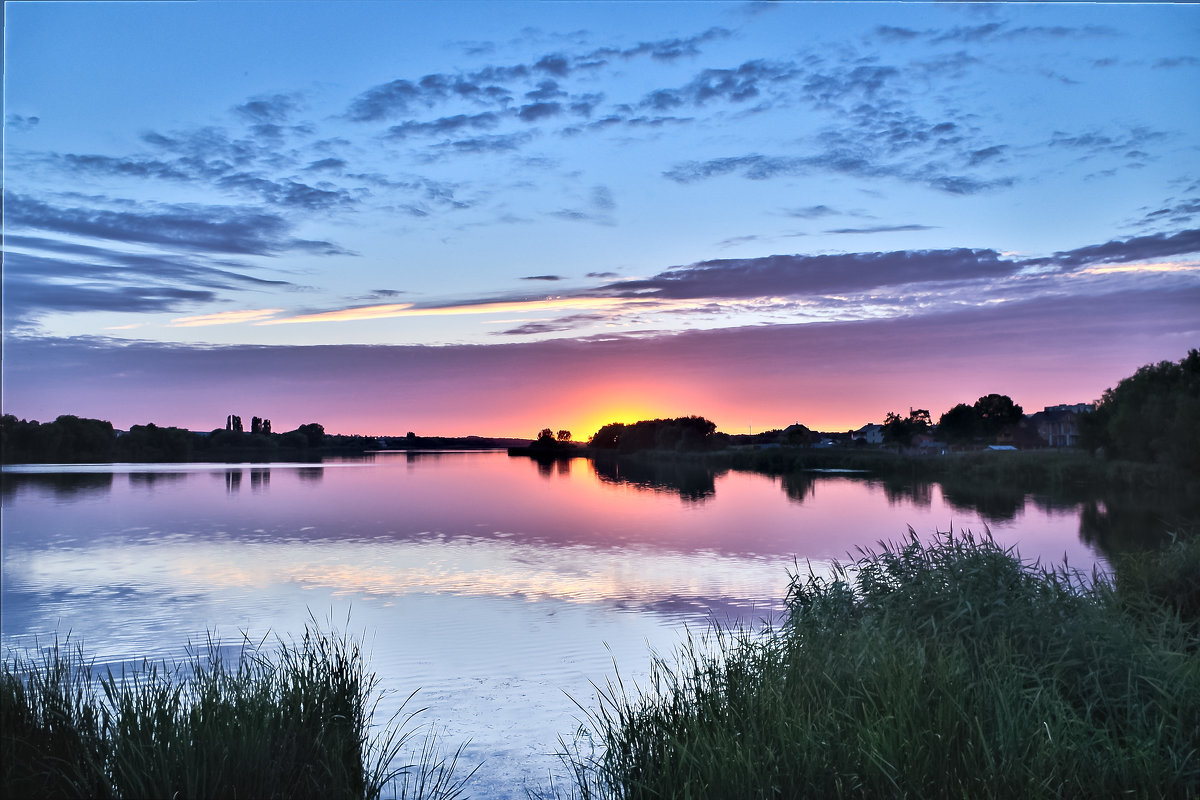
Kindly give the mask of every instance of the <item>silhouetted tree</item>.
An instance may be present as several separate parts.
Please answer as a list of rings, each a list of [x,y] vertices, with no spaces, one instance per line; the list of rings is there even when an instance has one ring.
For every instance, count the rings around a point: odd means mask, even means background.
[[[601,449],[616,449],[619,445],[622,433],[626,427],[624,423],[610,423],[605,425],[601,428],[590,438],[588,443],[590,447]]]
[[[553,431],[549,428],[543,428],[539,433],[537,437],[537,441],[542,442],[542,441],[551,442],[555,441],[555,437]]]
[[[1080,422],[1085,445],[1093,449],[1103,447],[1108,454],[1119,458],[1160,463],[1200,473],[1200,350],[1193,349],[1178,363],[1164,361],[1157,364],[1146,365],[1105,392],[1093,413],[1082,416]]]
[[[651,449],[665,449],[698,450],[710,447],[714,441],[715,423],[697,415],[672,419],[643,420],[629,425],[621,423],[611,423],[601,428],[588,442],[592,447],[600,449],[615,449],[621,452],[632,452]]]
[[[259,435],[263,433],[262,419],[256,416],[252,417],[251,433],[254,435]]]
[[[992,393],[978,399],[974,406],[979,418],[983,434],[990,439],[994,439],[998,435],[1013,427],[1022,420],[1024,415],[1022,407],[1014,403],[1008,396]]]
[[[317,423],[308,423],[301,426],[296,430],[304,436],[309,447],[319,447],[322,443],[325,437],[324,427]]]
[[[889,412],[882,427],[882,434],[885,442],[900,447],[906,447],[911,446],[914,437],[928,430],[930,416],[928,410],[920,409],[909,413],[908,417],[902,417],[894,412]]]
[[[565,429],[557,431],[556,437],[559,442],[569,442],[571,439],[571,432]]]
[[[954,444],[967,444],[972,442],[983,434],[979,416],[975,408],[964,403],[959,403],[941,416],[938,423],[938,434],[939,438]]]

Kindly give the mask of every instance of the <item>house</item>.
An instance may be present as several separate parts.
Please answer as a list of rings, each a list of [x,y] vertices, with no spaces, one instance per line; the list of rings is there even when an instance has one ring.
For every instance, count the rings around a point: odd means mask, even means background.
[[[883,445],[883,426],[879,424],[870,423],[853,432],[853,440],[864,439],[868,444],[877,445]]]
[[[1032,419],[1041,438],[1051,447],[1076,447],[1079,443],[1079,429],[1078,422],[1080,417],[1094,410],[1094,404],[1079,403],[1081,404],[1067,404],[1045,407],[1043,411],[1033,415]]]

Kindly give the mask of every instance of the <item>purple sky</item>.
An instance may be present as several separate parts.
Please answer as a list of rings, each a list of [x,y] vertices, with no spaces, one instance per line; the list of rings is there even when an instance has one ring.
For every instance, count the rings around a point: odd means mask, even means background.
[[[314,420],[337,432],[532,435],[544,425],[587,436],[606,421],[703,413],[728,432],[788,425],[844,430],[914,406],[938,413],[992,391],[1008,393],[1029,412],[1054,403],[1089,401],[1146,362],[1178,359],[1200,343],[1200,10],[1196,5],[783,3],[29,3],[5,4],[4,412],[44,420],[65,413],[211,430],[230,413],[271,417],[280,431]]]

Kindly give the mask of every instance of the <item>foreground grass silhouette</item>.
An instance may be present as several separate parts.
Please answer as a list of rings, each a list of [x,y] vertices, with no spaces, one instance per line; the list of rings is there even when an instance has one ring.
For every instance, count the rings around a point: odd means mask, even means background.
[[[602,690],[585,730],[564,748],[564,762],[573,774],[573,786],[550,788],[556,795],[589,798],[715,798],[886,797],[943,798],[1082,797],[1200,797],[1200,637],[1195,602],[1200,593],[1200,538],[1132,566],[1133,581],[1111,582],[1028,565],[987,537],[942,535],[927,545],[911,537],[836,569],[832,577],[795,576],[789,594],[790,615],[780,627],[763,632],[717,631],[704,642],[691,641],[673,659],[658,659],[647,688],[626,688],[618,678]]]
[[[444,756],[431,729],[427,730],[412,764],[403,762],[419,730],[411,726],[416,711],[402,717],[403,708],[378,731],[371,720],[379,699],[376,676],[366,671],[360,647],[344,635],[324,633],[311,623],[298,645],[279,641],[273,654],[246,642],[234,664],[223,660],[214,644],[174,667],[144,662],[137,670],[98,674],[79,648],[57,643],[36,656],[6,655],[0,673],[0,756],[3,762],[3,796],[38,798],[355,798],[458,798],[469,777],[454,776],[460,751]]]

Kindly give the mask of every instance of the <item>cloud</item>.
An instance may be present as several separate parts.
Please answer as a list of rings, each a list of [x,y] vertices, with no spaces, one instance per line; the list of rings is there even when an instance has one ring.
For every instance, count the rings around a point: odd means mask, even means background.
[[[1182,56],[1178,57],[1160,58],[1153,63],[1152,68],[1159,69],[1170,69],[1182,67],[1190,67],[1200,65],[1200,59],[1193,56]]]
[[[1024,263],[1035,266],[1050,264],[1066,269],[1072,269],[1093,264],[1131,262],[1188,254],[1200,253],[1200,229],[1191,229],[1172,234],[1156,234],[1131,238],[1123,241],[1113,240],[1103,244],[1093,245],[1055,253],[1052,257],[1029,259]]]
[[[736,68],[718,69],[711,68],[702,70],[687,85],[674,89],[661,89],[650,92],[643,99],[640,105],[659,111],[669,111],[684,105],[701,106],[711,101],[722,101],[732,103],[740,103],[757,98],[770,86],[787,82],[799,74],[798,68],[790,62],[777,63],[760,60],[747,61]]]
[[[879,37],[895,42],[907,42],[922,36],[922,32],[907,28],[897,26],[885,25],[879,25],[875,27],[874,32]]]
[[[165,205],[118,211],[82,206],[65,207],[53,205],[27,195],[5,192],[5,221],[7,226],[18,229],[30,229],[123,242],[169,246],[195,252],[268,255],[295,248],[338,253],[346,253],[331,243],[293,239],[290,235],[292,225],[281,216],[253,208],[187,205]]]
[[[285,94],[273,94],[256,96],[233,108],[235,114],[247,121],[258,124],[273,124],[278,125],[286,122],[299,107],[298,99],[295,95]]]
[[[826,216],[839,215],[842,213],[833,209],[826,205],[822,204],[802,208],[788,209],[784,212],[789,216],[806,219],[812,219]]]
[[[932,226],[917,224],[908,224],[906,225],[894,225],[890,226],[884,225],[859,228],[843,228],[823,231],[827,234],[866,234],[900,232],[932,230],[938,226]]]
[[[537,102],[520,107],[518,111],[518,116],[522,121],[529,122],[535,121],[549,117],[556,116],[562,112],[562,105],[557,102]]]
[[[389,128],[386,136],[395,139],[404,139],[413,136],[423,136],[446,135],[469,129],[484,130],[496,127],[501,119],[497,113],[488,111],[472,115],[462,114],[439,118],[428,122],[407,121]]]
[[[39,116],[25,116],[14,113],[8,113],[5,118],[5,127],[15,132],[27,132],[33,129],[39,124],[40,120]]]
[[[496,336],[529,336],[573,330],[586,326],[590,324],[608,319],[607,315],[597,314],[573,314],[553,320],[541,320],[533,321],[504,330],[495,332]]]
[[[11,331],[27,324],[33,314],[48,311],[76,312],[103,311],[139,313],[173,311],[190,304],[212,302],[219,296],[213,291],[154,285],[116,285],[101,283],[58,284],[18,277],[6,277],[4,284],[5,292],[6,328]]]
[[[519,279],[521,280],[528,281],[557,281],[562,280],[562,277],[557,275],[535,275],[531,276],[525,276]]]
[[[180,180],[186,180],[192,177],[191,173],[171,163],[153,159],[125,158],[96,155],[65,154],[60,157],[67,170],[72,171],[95,173],[114,176]]]
[[[1025,26],[1011,27],[1008,22],[993,22],[974,26],[958,26],[945,31],[929,31],[925,32],[930,42],[936,44],[948,42],[957,42],[975,44],[991,41],[1012,41],[1031,38],[1058,38],[1087,39],[1118,36],[1119,32],[1111,27],[1090,25],[1076,27],[1070,26]]]
[[[305,169],[307,171],[341,171],[347,166],[347,162],[342,159],[330,157],[311,162]]]
[[[595,290],[593,294],[646,299],[741,298],[787,296],[841,292],[901,284],[992,279],[1016,274],[1021,265],[1003,259],[993,250],[952,249],[948,250],[884,252],[837,255],[777,255],[759,258],[714,260],[673,268],[649,278],[614,282]]]
[[[257,196],[269,204],[282,207],[314,211],[354,205],[356,201],[352,193],[344,189],[319,187],[288,179],[282,180],[272,180],[259,174],[243,172],[227,175],[214,182],[219,188],[236,190],[246,194]]]
[[[33,236],[10,234],[5,239],[5,313],[8,330],[24,326],[50,311],[80,312],[93,311],[144,312],[176,311],[192,304],[214,302],[227,295],[250,291],[296,289],[293,283],[250,275],[250,266],[196,255],[130,252]]]
[[[717,158],[706,161],[691,161],[678,163],[663,173],[665,177],[682,185],[729,174],[738,174],[750,180],[765,180],[783,176],[801,176],[820,171],[875,178],[888,177],[921,184],[945,193],[963,195],[979,193],[1013,185],[1013,178],[995,178],[987,179],[947,173],[935,164],[925,163],[917,167],[893,165],[872,159],[871,154],[850,150],[831,149],[821,154],[801,157],[791,156],[769,156],[758,154]]]
[[[346,308],[263,321],[255,324],[262,325],[296,324],[320,322],[335,322],[406,317],[475,315],[505,313],[541,312],[583,308],[594,309],[611,309],[628,305],[621,298],[580,297],[553,298],[529,300],[504,300],[434,306],[418,306],[412,303],[387,304]]]
[[[198,327],[255,322],[270,318],[285,311],[279,308],[269,308],[221,312],[176,318],[170,321],[169,327]]]
[[[428,157],[435,158],[449,154],[483,154],[512,152],[517,150],[532,140],[532,135],[526,132],[507,134],[488,135],[457,140],[450,140],[437,144],[431,148],[432,153]]]
[[[1166,224],[1175,227],[1182,227],[1193,223],[1200,214],[1200,196],[1196,196],[1179,200],[1169,200],[1167,204],[1145,214],[1136,224],[1140,226],[1162,225]]]

